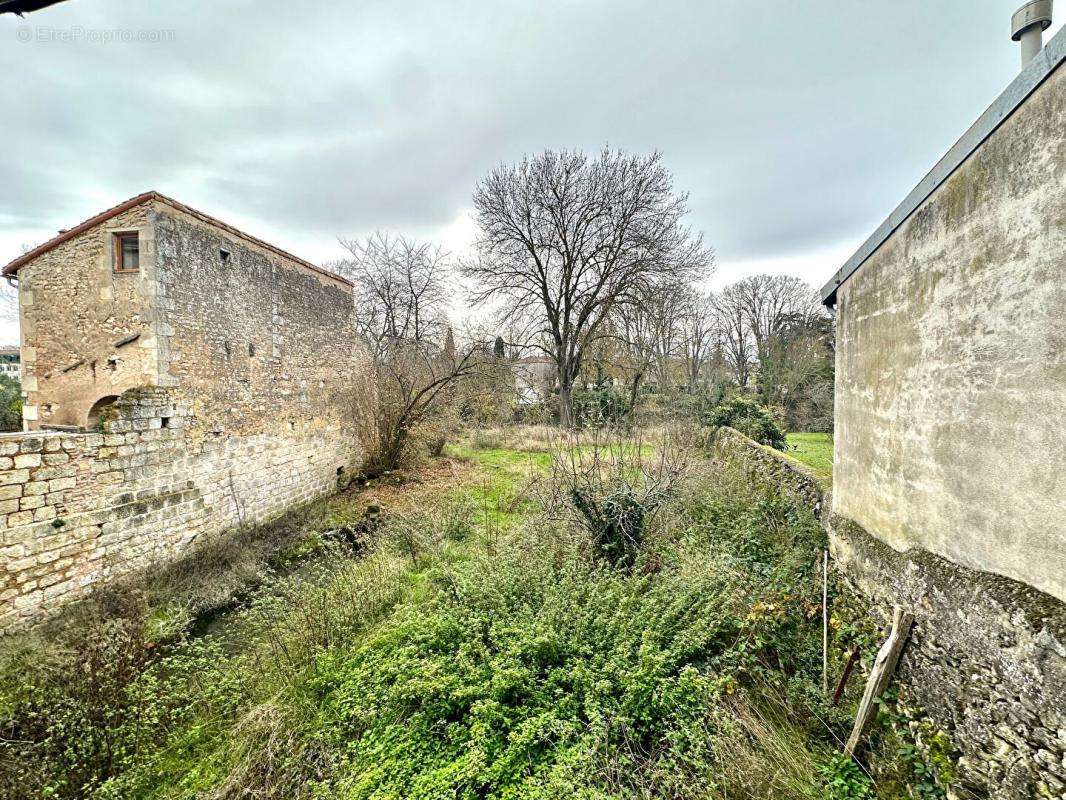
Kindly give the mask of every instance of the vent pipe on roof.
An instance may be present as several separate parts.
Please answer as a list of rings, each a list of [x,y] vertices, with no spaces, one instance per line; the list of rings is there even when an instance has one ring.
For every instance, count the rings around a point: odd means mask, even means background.
[[[1052,0],[1031,0],[1018,9],[1013,15],[1011,21],[1011,37],[1013,41],[1021,41],[1021,65],[1023,69],[1032,61],[1042,48],[1042,32],[1051,26],[1052,16]]]

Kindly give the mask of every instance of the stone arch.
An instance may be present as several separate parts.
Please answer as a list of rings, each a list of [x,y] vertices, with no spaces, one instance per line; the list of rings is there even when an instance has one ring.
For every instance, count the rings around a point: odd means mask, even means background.
[[[102,420],[114,417],[113,413],[109,413],[119,399],[119,395],[105,395],[97,400],[91,407],[88,412],[86,422],[86,428],[91,429],[97,428]]]

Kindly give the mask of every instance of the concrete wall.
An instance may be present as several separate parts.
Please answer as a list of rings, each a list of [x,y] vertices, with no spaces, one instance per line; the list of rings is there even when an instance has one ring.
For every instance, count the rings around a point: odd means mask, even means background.
[[[833,510],[898,550],[921,547],[967,567],[1011,577],[1066,601],[1066,169],[1066,70],[1058,69],[896,231],[838,290],[837,394]]]

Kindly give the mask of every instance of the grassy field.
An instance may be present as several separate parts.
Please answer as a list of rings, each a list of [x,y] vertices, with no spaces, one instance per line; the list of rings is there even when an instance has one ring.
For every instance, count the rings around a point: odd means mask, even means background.
[[[810,467],[821,480],[831,483],[833,470],[833,441],[831,435],[826,433],[789,433],[786,438],[790,448],[787,453],[788,456]]]
[[[375,483],[332,499],[318,513],[296,549],[306,560],[245,592],[241,603],[206,628],[195,623],[161,641],[145,625],[158,610],[128,598],[97,607],[47,639],[8,643],[0,667],[0,796],[7,798],[339,798],[343,800],[472,799],[821,798],[909,798],[910,761],[875,784],[860,766],[838,754],[861,686],[858,680],[837,708],[821,692],[821,587],[816,571],[825,535],[809,513],[748,484],[744,473],[717,472],[698,459],[656,462],[646,443],[616,449],[628,459],[614,474],[609,459],[591,473],[574,464],[597,449],[588,443],[555,458],[545,437],[472,435],[415,474]],[[829,665],[835,674],[856,642],[873,653],[872,633],[848,615],[843,587],[829,586],[834,609]],[[339,544],[321,531],[342,526],[359,533],[354,548]],[[367,506],[380,507],[380,522],[366,527]]]

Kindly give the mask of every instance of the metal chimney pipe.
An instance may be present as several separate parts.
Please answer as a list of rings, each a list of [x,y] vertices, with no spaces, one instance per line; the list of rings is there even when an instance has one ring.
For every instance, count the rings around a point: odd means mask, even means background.
[[[1021,42],[1021,65],[1023,69],[1042,50],[1042,32],[1051,26],[1052,16],[1052,0],[1031,0],[1018,9],[1013,15],[1011,21],[1011,40]]]

